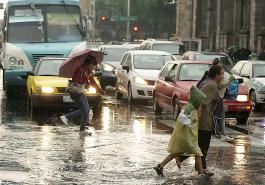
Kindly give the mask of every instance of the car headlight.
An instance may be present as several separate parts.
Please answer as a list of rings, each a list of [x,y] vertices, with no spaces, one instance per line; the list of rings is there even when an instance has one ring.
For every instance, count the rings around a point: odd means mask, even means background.
[[[137,77],[134,78],[135,83],[145,85],[147,85],[147,82],[143,79],[142,78],[137,76]]]
[[[54,92],[54,88],[50,87],[41,87],[41,91],[42,93],[46,93],[49,94]]]
[[[237,101],[244,102],[248,101],[248,96],[246,95],[238,95],[237,97]]]
[[[24,61],[23,60],[13,56],[9,56],[8,54],[7,58],[8,56],[8,62],[11,68],[12,66],[14,68],[19,67],[23,67],[24,63]]]
[[[115,70],[113,66],[107,64],[103,64],[104,71],[114,71]]]
[[[97,93],[97,92],[96,88],[95,88],[91,86],[92,87],[90,87],[87,89],[85,89],[85,93],[88,94],[93,94]]]

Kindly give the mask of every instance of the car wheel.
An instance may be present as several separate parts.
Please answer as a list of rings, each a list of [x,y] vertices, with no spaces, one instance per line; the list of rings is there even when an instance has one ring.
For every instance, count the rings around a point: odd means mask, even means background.
[[[132,94],[132,88],[130,83],[128,86],[128,101],[130,104],[135,102],[134,101]]]
[[[248,119],[248,115],[246,118],[246,116],[244,117],[240,117],[236,118],[238,124],[246,124]]]
[[[258,111],[260,109],[260,105],[257,103],[255,91],[252,91],[250,95],[250,101],[252,106],[252,110],[254,111]]]
[[[31,117],[32,117],[36,114],[38,113],[38,108],[35,106],[33,101],[32,100],[31,96],[28,96],[27,105],[27,111],[30,116]]]
[[[116,86],[116,98],[118,99],[122,99],[123,95],[119,90],[118,86],[117,88]]]
[[[155,115],[161,115],[162,111],[162,109],[159,104],[156,95],[155,97],[155,93],[154,92],[153,99],[153,108]]]
[[[178,98],[174,98],[173,101],[173,116],[174,122],[176,120],[180,112],[180,109],[179,102]]]
[[[102,99],[101,99],[97,106],[92,107],[93,115],[94,118],[98,118],[101,114],[102,110]]]

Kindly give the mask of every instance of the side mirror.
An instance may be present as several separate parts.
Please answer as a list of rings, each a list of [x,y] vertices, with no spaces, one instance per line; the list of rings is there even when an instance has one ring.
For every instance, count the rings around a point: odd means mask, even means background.
[[[166,76],[165,77],[165,81],[172,82],[174,82],[174,77],[172,76],[168,75]]]
[[[128,74],[130,68],[128,67],[130,66],[122,66],[122,69],[127,71]]]
[[[239,84],[242,84],[244,82],[243,78],[238,78],[237,80]]]

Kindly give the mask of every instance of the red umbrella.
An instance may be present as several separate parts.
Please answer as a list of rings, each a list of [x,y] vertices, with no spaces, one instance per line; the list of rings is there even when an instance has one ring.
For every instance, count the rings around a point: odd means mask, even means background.
[[[94,56],[96,59],[98,63],[102,62],[103,58],[103,52],[95,51],[96,50],[85,49],[84,51],[74,54],[61,65],[59,69],[59,76],[62,77],[71,78],[73,74],[79,66],[80,67],[84,62],[85,58],[86,58],[89,56]]]

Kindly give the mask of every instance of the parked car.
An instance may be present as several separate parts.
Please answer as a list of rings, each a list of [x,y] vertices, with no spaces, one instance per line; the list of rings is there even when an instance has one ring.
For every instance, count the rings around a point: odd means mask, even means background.
[[[143,41],[140,47],[141,50],[150,50],[163,51],[171,53],[174,57],[175,59],[179,59],[183,57],[182,56],[186,51],[185,45],[182,43],[175,41],[169,41],[161,40],[150,39]]]
[[[28,108],[32,114],[37,113],[40,109],[51,108],[72,108],[76,106],[70,97],[68,93],[66,93],[66,89],[68,81],[68,78],[59,77],[59,68],[62,63],[67,59],[65,58],[42,58],[37,64],[33,71],[28,74],[27,81],[28,106]],[[102,106],[102,98],[101,94],[97,92],[97,89],[91,86],[88,90],[86,90],[85,94],[90,105],[93,110],[93,113],[100,113]]]
[[[98,50],[104,53],[104,55],[103,62],[98,66],[98,70],[97,72],[99,76],[99,80],[102,88],[105,89],[106,86],[111,86],[115,87],[117,79],[115,72],[115,70],[119,63],[124,53],[135,48],[135,46],[131,45],[101,45]]]
[[[261,105],[265,103],[265,61],[239,61],[233,68],[231,71],[233,74],[243,78],[243,82],[248,88],[248,92],[249,98],[251,102],[253,111],[254,110],[259,110]]]
[[[192,85],[196,86],[196,85],[206,71],[208,70],[212,63],[211,61],[194,61],[182,60],[180,61],[176,61],[168,62],[163,68],[160,73],[158,78],[155,83],[153,91],[153,107],[155,114],[161,114],[162,110],[165,109],[172,112],[174,120],[176,118],[182,107],[184,105],[187,103],[188,99],[189,90]],[[251,105],[248,96],[247,87],[241,84],[240,84],[238,93],[237,100],[230,100],[225,97],[224,100],[226,116],[236,118],[240,122],[246,122],[249,114],[251,110]],[[225,71],[225,77],[228,78],[229,74]]]
[[[204,52],[193,51],[189,51],[185,53],[184,52],[182,59],[183,60],[188,60],[205,61],[214,61],[212,60],[217,59],[229,70],[231,70],[234,65],[232,58],[227,54],[226,53],[214,52],[202,51]]]
[[[128,100],[130,103],[137,99],[152,99],[152,92],[154,83],[158,76],[159,72],[165,63],[172,60],[172,57],[170,53],[161,51],[134,50],[133,50],[126,52],[121,61],[117,69],[117,83],[116,87],[117,91],[117,98],[120,99],[123,95],[128,96]]]

